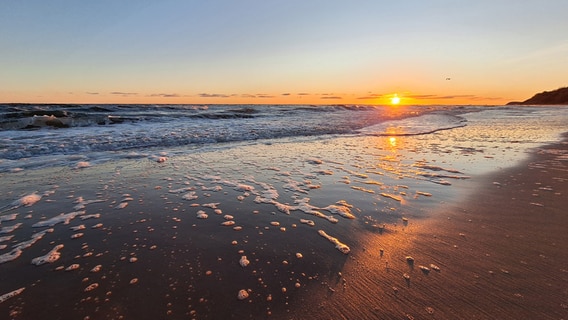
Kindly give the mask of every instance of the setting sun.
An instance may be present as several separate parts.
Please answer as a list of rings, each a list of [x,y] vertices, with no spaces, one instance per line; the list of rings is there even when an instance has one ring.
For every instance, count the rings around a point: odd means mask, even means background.
[[[400,102],[400,96],[399,98],[397,94],[395,94],[391,99],[391,104],[394,105],[398,105]]]

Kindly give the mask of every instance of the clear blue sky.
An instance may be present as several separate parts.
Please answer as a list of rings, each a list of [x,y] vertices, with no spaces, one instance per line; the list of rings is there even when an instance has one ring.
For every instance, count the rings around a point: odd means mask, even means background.
[[[397,94],[408,103],[491,104],[529,98],[535,92],[568,85],[568,0],[392,1],[272,1],[268,0],[186,1],[128,1],[0,0],[0,102],[19,102],[274,103],[384,103],[388,97]]]

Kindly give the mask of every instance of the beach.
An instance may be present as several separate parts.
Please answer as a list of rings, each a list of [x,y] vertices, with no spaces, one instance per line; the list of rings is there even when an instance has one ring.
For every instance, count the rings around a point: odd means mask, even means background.
[[[316,308],[304,309],[311,317],[356,319],[565,319],[568,315],[568,277],[566,247],[568,243],[566,207],[568,141],[565,134],[562,142],[533,150],[530,157],[516,166],[474,178],[475,188],[471,194],[457,203],[443,205],[433,210],[428,221],[420,221],[389,239],[369,238],[363,255],[352,259],[332,286],[335,291],[321,296]],[[305,317],[296,313],[294,318],[300,319]],[[409,281],[404,278],[404,274],[410,275]]]
[[[534,108],[434,108],[423,114],[406,113],[399,122],[380,121],[369,126],[324,134],[299,135],[195,145],[160,146],[161,136],[151,131],[135,142],[158,140],[158,145],[119,152],[93,150],[75,154],[47,154],[43,148],[35,157],[4,160],[1,187],[0,315],[13,319],[35,319],[48,314],[51,319],[217,319],[221,318],[318,319],[562,319],[567,317],[566,218],[566,136],[559,136],[565,126],[566,109]],[[43,129],[30,132],[39,137],[64,132]],[[242,120],[232,117],[224,125],[226,129]],[[92,133],[81,126],[85,139],[92,139]],[[30,144],[25,155],[39,149]],[[144,127],[136,123],[131,126],[142,132]],[[358,111],[335,115],[339,119]],[[262,127],[274,118],[264,117]],[[121,129],[113,124],[106,131]]]

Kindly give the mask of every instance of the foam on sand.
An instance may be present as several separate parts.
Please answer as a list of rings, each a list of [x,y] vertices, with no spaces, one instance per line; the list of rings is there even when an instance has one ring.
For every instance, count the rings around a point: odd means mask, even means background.
[[[347,254],[350,252],[350,248],[346,245],[343,243],[342,243],[336,238],[329,235],[324,231],[323,230],[319,230],[318,233],[323,237],[334,244],[335,244],[336,249],[345,254]]]
[[[12,221],[16,219],[18,215],[18,213],[12,213],[14,214],[3,215],[5,216],[0,216],[0,224],[4,221]]]
[[[18,248],[15,248],[8,252],[1,255],[0,256],[0,264],[7,262],[12,261],[20,257],[23,251],[22,250]]]
[[[207,219],[208,217],[207,213],[205,211],[201,210],[200,210],[196,213],[196,217],[199,219]]]
[[[13,206],[18,207],[23,206],[28,207],[33,205],[39,201],[41,200],[42,196],[37,194],[38,193],[34,193],[24,196],[17,200],[13,203]]]
[[[20,294],[25,290],[25,287],[21,287],[23,288],[20,288],[2,295],[0,295],[0,303],[2,303],[7,300]]]
[[[0,237],[0,242],[2,242],[11,240],[14,236],[15,235],[11,235],[7,236],[4,236]]]
[[[65,214],[61,214],[50,219],[38,222],[32,225],[32,227],[43,227],[47,226],[51,227],[63,222],[65,224],[69,224],[71,220],[75,218],[77,216],[85,214],[85,213],[84,209],[80,211],[76,211]]]
[[[22,224],[23,223],[18,223],[11,226],[4,227],[0,228],[0,234],[4,234],[13,232],[14,231],[19,228]]]
[[[247,290],[241,289],[238,293],[237,297],[239,301],[240,300],[244,300],[248,298],[249,296],[249,292],[248,294]]]
[[[79,161],[81,162],[77,162],[74,168],[77,169],[82,169],[86,168],[91,167],[91,164],[89,162],[85,161]]]
[[[380,193],[381,196],[392,199],[396,201],[397,201],[401,202],[402,200],[403,199],[399,196],[393,194],[385,193]]]
[[[250,262],[247,258],[246,256],[242,256],[239,261],[239,264],[243,267],[249,266]]]
[[[328,211],[334,214],[337,214],[345,218],[350,219],[355,219],[355,217],[352,213],[349,207],[342,205],[341,206],[335,205],[331,205],[322,208],[320,209]]]
[[[0,255],[0,264],[7,262],[12,261],[20,257],[24,249],[26,249],[30,247],[38,241],[43,238],[46,233],[50,233],[54,231],[52,228],[50,228],[37,233],[33,234],[29,240],[23,241],[14,245],[12,251]],[[2,238],[7,238],[6,236]],[[11,239],[11,235],[9,239]]]
[[[42,264],[48,263],[52,263],[56,261],[60,258],[61,254],[59,251],[60,250],[65,246],[62,244],[56,245],[53,249],[43,256],[35,257],[37,258],[32,259],[31,263],[36,265],[37,266],[44,265]]]
[[[0,207],[0,213],[1,213],[15,209],[16,209],[22,206],[28,207],[33,205],[39,201],[41,200],[42,196],[36,193],[32,193],[27,195],[23,196],[19,199],[12,202],[11,204]]]

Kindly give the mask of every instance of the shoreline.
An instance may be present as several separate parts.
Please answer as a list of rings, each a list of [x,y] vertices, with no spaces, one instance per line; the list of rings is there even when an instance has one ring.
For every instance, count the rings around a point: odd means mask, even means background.
[[[568,134],[562,134],[562,141],[532,150],[528,158],[515,166],[472,178],[475,186],[472,193],[463,200],[431,210],[429,217],[414,225],[413,221],[390,239],[383,237],[369,236],[363,252],[351,256],[342,273],[326,295],[318,295],[318,308],[303,308],[301,312],[292,314],[290,319],[313,317],[324,319],[339,318],[419,319],[565,319],[568,315],[568,257],[565,250],[568,245],[568,219],[565,196],[568,192]],[[403,259],[412,256],[412,261]],[[400,243],[390,246],[390,242]]]

